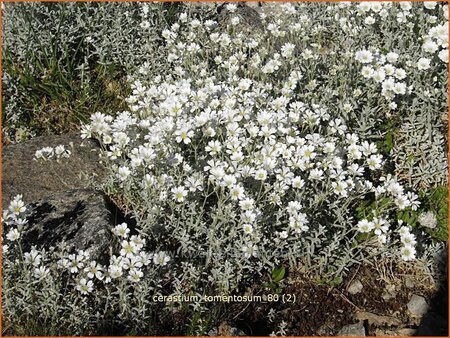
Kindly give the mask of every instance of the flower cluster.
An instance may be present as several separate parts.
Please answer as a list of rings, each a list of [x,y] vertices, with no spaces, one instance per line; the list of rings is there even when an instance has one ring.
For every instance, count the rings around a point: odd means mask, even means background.
[[[286,260],[289,252],[301,252],[305,236],[311,236],[325,225],[331,235],[343,227],[374,235],[378,239],[369,245],[380,251],[395,245],[396,219],[392,219],[392,210],[417,210],[420,204],[416,194],[406,190],[396,178],[384,172],[384,159],[375,143],[352,128],[330,108],[311,99],[310,94],[317,86],[316,79],[311,79],[305,89],[300,84],[306,76],[303,64],[321,56],[304,50],[300,53],[290,37],[293,32],[278,21],[267,23],[266,35],[244,37],[239,31],[219,32],[217,22],[200,20],[181,13],[178,22],[162,32],[172,70],[149,79],[141,71],[132,84],[133,93],[127,100],[130,109],[113,117],[98,113],[92,115],[90,123],[82,127],[82,138],[94,137],[104,145],[102,159],[111,170],[110,188],[132,197],[133,203],[130,207],[136,219],[147,221],[138,225],[144,238],[162,251],[167,250],[161,243],[175,243],[181,256],[196,251],[207,256],[204,262],[214,267],[213,255],[223,255],[238,267],[256,268],[265,260]],[[398,65],[400,55],[394,52],[383,53],[360,50],[355,52],[356,59],[364,65],[363,76],[380,82],[383,96],[392,103],[395,96],[407,95],[406,70]],[[373,194],[379,200],[386,201],[373,217],[356,221],[350,205]],[[280,50],[270,51],[257,47],[275,36],[279,41]],[[232,14],[229,25],[235,28],[242,24]],[[342,108],[350,113],[355,107],[347,102]],[[407,261],[415,255],[401,255]],[[300,62],[294,61],[299,52]]]
[[[71,154],[71,152],[68,148],[67,150],[64,145],[59,145],[55,147],[45,147],[36,151],[34,159],[36,160],[40,160],[47,161],[52,159],[56,159],[59,163],[59,161],[64,158],[69,158]]]
[[[111,255],[109,265],[105,266],[94,260],[91,260],[88,252],[80,250],[76,253],[66,254],[57,262],[58,266],[73,275],[77,282],[76,288],[81,294],[86,295],[90,293],[94,290],[94,280],[107,284],[114,280],[124,277],[133,284],[139,282],[144,275],[143,269],[151,264],[157,267],[165,266],[170,261],[170,257],[164,252],[149,253],[142,249],[147,241],[138,235],[129,236],[130,230],[125,222],[114,227],[113,232],[120,242],[119,255]]]
[[[3,211],[2,221],[9,229],[9,230],[6,236],[7,240],[11,242],[17,241],[21,236],[22,231],[24,227],[28,222],[27,218],[28,214],[27,209],[22,199],[22,195],[16,195],[13,200],[9,203],[8,209]],[[8,250],[8,244],[3,244],[3,251],[5,254]]]
[[[403,246],[401,247],[400,251],[402,259],[406,261],[414,260],[416,257],[416,253],[415,244],[417,243],[415,235],[411,233],[411,227],[407,226],[403,226],[399,229],[400,239],[400,240]],[[401,220],[398,224],[402,224]]]

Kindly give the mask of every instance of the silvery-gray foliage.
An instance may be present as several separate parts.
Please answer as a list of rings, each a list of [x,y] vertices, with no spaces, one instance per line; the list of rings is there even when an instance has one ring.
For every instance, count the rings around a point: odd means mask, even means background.
[[[431,117],[426,115],[426,109],[419,111],[417,115],[411,115],[404,118],[404,121],[396,132],[395,145],[391,152],[394,163],[395,161],[396,173],[411,187],[424,189],[438,185],[447,185],[448,179],[448,163],[446,155],[448,148],[448,142],[446,136],[442,131],[446,129],[447,121],[442,121],[438,113]]]

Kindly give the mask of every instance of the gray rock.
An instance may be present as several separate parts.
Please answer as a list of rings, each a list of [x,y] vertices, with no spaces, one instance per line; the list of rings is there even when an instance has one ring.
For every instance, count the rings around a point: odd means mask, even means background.
[[[83,147],[80,135],[76,133],[69,134],[38,137],[21,143],[8,145],[3,148],[2,161],[2,196],[3,208],[4,210],[15,195],[22,194],[24,201],[36,201],[59,192],[72,189],[85,189],[88,185],[87,178],[81,178],[80,173],[86,173],[88,178],[100,179],[105,173],[105,168],[99,162],[98,153],[99,149],[95,141],[85,140]],[[72,151],[71,156],[58,163],[54,160],[43,162],[34,161],[35,151],[47,147],[55,147],[61,144]]]
[[[213,337],[217,337],[217,328],[214,328],[210,330],[207,334],[208,336]]]
[[[358,323],[344,326],[337,334],[337,336],[366,336],[366,332],[363,321],[359,321]]]
[[[103,194],[92,190],[72,190],[54,195],[27,206],[32,212],[28,219],[28,223],[25,227],[22,239],[22,244],[26,252],[34,245],[39,249],[44,248],[57,247],[64,241],[66,247],[68,251],[79,250],[85,250],[89,251],[91,258],[101,261],[102,255],[107,252],[112,239],[112,234],[111,230],[113,226],[112,217],[108,207],[108,203]]]
[[[421,317],[425,314],[426,314],[429,308],[429,306],[426,301],[424,297],[413,294],[411,298],[407,305],[408,310],[410,314],[416,317]]]
[[[361,292],[363,288],[363,285],[360,280],[354,280],[349,286],[347,290],[350,294],[357,294]]]

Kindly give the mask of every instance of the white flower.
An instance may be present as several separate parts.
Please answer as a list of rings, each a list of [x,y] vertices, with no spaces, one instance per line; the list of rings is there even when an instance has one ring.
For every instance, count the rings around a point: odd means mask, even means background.
[[[191,143],[191,139],[194,135],[194,133],[193,131],[186,128],[182,129],[175,131],[175,135],[176,137],[175,139],[177,143],[184,142],[182,143],[187,144]]]
[[[253,226],[251,224],[245,223],[247,224],[243,224],[243,230],[246,235],[247,233],[247,235],[252,233],[253,231]]]
[[[401,248],[401,258],[405,261],[410,261],[415,259],[415,257],[416,251],[414,247],[408,246],[404,246],[406,247]]]
[[[31,249],[31,251],[24,254],[25,261],[27,264],[31,264],[35,266],[39,266],[41,261],[42,257],[38,251],[34,249]]]
[[[411,203],[405,195],[400,195],[396,197],[395,201],[394,201],[397,206],[400,210],[403,210],[411,205]]]
[[[312,169],[309,174],[309,178],[312,180],[322,180],[323,178],[323,170],[315,168],[316,169]]]
[[[368,25],[373,25],[376,21],[374,17],[370,16],[369,16],[365,18],[364,23]]]
[[[399,94],[404,95],[406,92],[406,84],[401,82],[396,82],[394,85],[393,90],[395,94]]]
[[[123,238],[127,238],[130,231],[126,223],[122,223],[118,225],[113,229],[114,234],[118,236]]]
[[[334,144],[328,142],[325,144],[324,151],[324,152],[329,153],[333,152],[334,150]],[[352,104],[348,103],[345,103],[343,106],[343,111],[347,112],[348,113],[352,111],[353,111],[354,108],[353,108]],[[331,144],[333,145],[332,151],[326,150],[328,145]]]
[[[97,279],[102,280],[104,276],[103,275],[102,270],[103,272],[103,267],[95,261],[91,261],[90,265],[85,268],[83,272],[87,272],[87,277],[90,279],[94,278],[94,275]]]
[[[405,246],[413,246],[417,243],[415,235],[414,235],[410,233],[406,233],[408,234],[404,234],[400,236],[401,241],[404,245]]]
[[[355,53],[355,59],[360,62],[363,63],[371,63],[373,60],[373,56],[371,52],[367,50],[363,50]]]
[[[114,264],[113,264],[108,267],[108,272],[105,276],[105,280],[106,284],[110,279],[116,279],[122,276],[123,274],[123,270],[121,266]]]
[[[11,229],[6,236],[9,241],[15,241],[19,239],[21,235],[19,231],[16,229]]]
[[[406,78],[406,74],[405,70],[401,68],[397,68],[395,71],[394,75],[397,79],[401,80],[405,78]]]
[[[357,225],[357,228],[359,232],[364,233],[368,233],[374,229],[374,223],[367,220],[368,219],[364,219],[360,221],[359,221]]]
[[[267,177],[267,171],[263,169],[260,169],[255,172],[255,178],[256,180],[265,181]]]
[[[306,214],[299,212],[296,213],[290,216],[289,223],[289,227],[295,231],[296,233],[300,233],[309,229],[310,228],[306,225],[308,222],[306,215]]]
[[[430,10],[435,8],[437,4],[437,2],[433,1],[427,1],[423,3],[425,8],[427,9],[431,9]]]
[[[425,70],[430,68],[430,64],[431,60],[427,58],[420,58],[417,63],[417,68],[420,70]]]
[[[179,17],[179,20],[182,22],[186,22],[187,20],[187,13],[181,13]]]
[[[391,63],[395,64],[397,61],[399,57],[399,55],[397,53],[393,52],[388,52],[390,53],[386,54],[386,60]]]
[[[170,256],[169,256],[163,251],[161,251],[153,255],[153,261],[155,265],[165,266],[170,260]]]
[[[230,21],[233,26],[234,26],[238,25],[240,21],[239,17],[236,16],[232,18],[231,19]]]
[[[146,241],[145,239],[144,239],[140,236],[132,235],[134,236],[131,236],[130,240],[133,244],[139,250],[143,247]]]
[[[34,269],[34,275],[37,279],[41,279],[45,278],[49,275],[50,271],[49,269],[44,266],[40,266],[40,267]]]
[[[399,4],[402,10],[404,11],[408,11],[412,9],[412,7],[411,2],[399,2]]]
[[[372,221],[374,225],[374,233],[379,236],[380,236],[384,233],[386,233],[389,229],[389,224],[385,219],[381,218],[374,218]]]
[[[373,79],[374,80],[379,83],[383,81],[385,78],[386,74],[384,69],[382,68],[378,68],[374,73],[372,77]]]
[[[332,182],[332,187],[335,194],[340,195],[345,197],[348,196],[348,193],[346,189],[347,189],[348,185],[345,181],[339,181],[335,182]]]
[[[295,45],[290,43],[287,43],[283,45],[281,49],[281,54],[282,56],[287,58],[292,56],[293,52],[295,48]]]
[[[183,202],[188,193],[183,186],[179,186],[179,187],[172,188],[171,191],[173,194],[173,199],[177,202]]]
[[[194,19],[190,22],[190,26],[193,28],[196,28],[200,26],[201,26],[201,22],[199,20],[195,19]]]
[[[76,288],[81,294],[86,295],[92,292],[93,290],[93,283],[90,279],[89,281],[84,278],[81,278],[78,283],[76,287]]]
[[[394,75],[396,69],[393,65],[389,64],[387,64],[383,66],[384,71],[387,76],[391,76]]]
[[[251,243],[243,246],[242,249],[245,258],[257,257],[258,255],[258,249],[257,245]]]
[[[71,273],[76,273],[81,269],[84,267],[83,259],[84,259],[83,255],[77,254],[78,255],[72,254],[68,256],[68,268]]]
[[[130,176],[131,172],[129,168],[125,166],[120,166],[118,170],[117,177],[121,180],[119,181],[124,181]]]
[[[380,155],[372,155],[367,159],[367,163],[368,165],[370,170],[375,170],[381,168],[382,158],[382,156]]]
[[[23,195],[17,195],[10,203],[9,208],[8,206],[9,211],[15,215],[18,215],[26,211],[26,208],[23,201],[21,200],[22,196]]]
[[[438,56],[443,62],[448,63],[448,53],[449,55],[448,49],[444,49],[439,52]]]
[[[436,52],[438,48],[438,46],[435,42],[431,40],[427,40],[423,45],[422,48],[424,51],[431,54]]]
[[[293,188],[295,188],[299,189],[303,187],[305,183],[305,182],[301,177],[297,176],[293,178],[291,183]]]
[[[130,281],[134,283],[139,282],[143,276],[144,275],[142,271],[139,269],[133,268],[129,270],[129,274],[127,278]]]
[[[55,153],[57,157],[58,158],[62,157],[67,158],[70,156],[71,152],[71,151],[67,149],[66,150],[64,145],[59,145],[55,147]]]
[[[247,198],[240,201],[239,204],[242,210],[246,211],[250,211],[254,209],[254,200],[250,198]]]
[[[238,185],[233,185],[230,189],[231,199],[234,200],[242,200],[244,197],[244,189],[242,186]]]
[[[227,3],[225,7],[228,11],[232,12],[235,12],[237,8],[237,5],[233,3],[229,3],[228,4]]]
[[[243,91],[248,91],[252,83],[252,80],[248,79],[241,79],[238,84],[239,89]]]
[[[122,248],[120,251],[120,255],[126,257],[134,256],[138,251],[138,249],[136,245],[132,242],[131,241],[123,240],[121,243]]]
[[[372,67],[368,66],[364,66],[361,71],[362,76],[365,78],[371,78],[374,74],[374,69]]]
[[[209,141],[207,146],[205,147],[205,151],[211,154],[212,155],[216,155],[221,151],[222,147],[220,142],[216,140],[213,140]]]

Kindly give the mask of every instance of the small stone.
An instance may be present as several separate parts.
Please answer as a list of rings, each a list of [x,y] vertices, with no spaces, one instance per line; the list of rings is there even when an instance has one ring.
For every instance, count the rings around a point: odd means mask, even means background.
[[[217,334],[217,328],[214,328],[210,330],[207,335],[213,337],[219,336]]]
[[[354,280],[349,286],[347,290],[350,294],[357,294],[361,292],[363,288],[363,284],[358,280]]]
[[[404,282],[406,287],[409,288],[414,288],[415,285],[414,282],[413,278],[409,277],[406,277]]]
[[[429,306],[426,301],[424,297],[420,296],[414,294],[411,298],[407,306],[408,309],[411,314],[412,315],[416,317],[421,317],[425,314],[426,314],[429,308]]]
[[[362,336],[366,337],[366,333],[363,321],[359,321],[358,323],[344,326],[338,333],[337,336]]]
[[[396,297],[397,293],[395,285],[387,285],[386,287],[386,291],[382,296],[383,299],[385,300],[389,300]]]
[[[395,317],[391,316],[381,315],[377,315],[369,312],[361,311],[357,311],[356,314],[356,318],[362,321],[367,320],[369,325],[384,326],[397,326],[401,324],[401,321]]]

